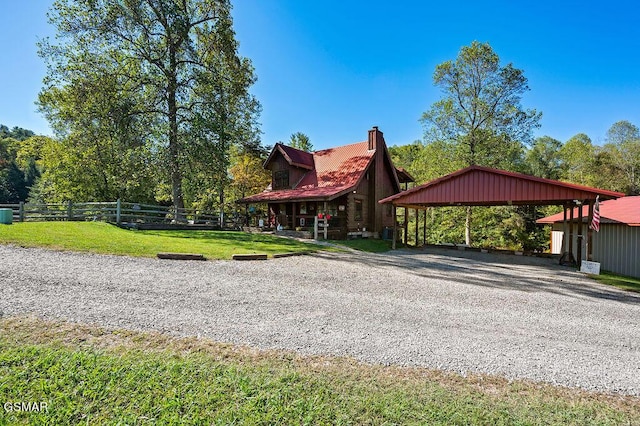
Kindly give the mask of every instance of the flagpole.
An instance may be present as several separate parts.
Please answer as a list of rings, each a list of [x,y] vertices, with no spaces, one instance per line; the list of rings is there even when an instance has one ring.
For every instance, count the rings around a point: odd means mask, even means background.
[[[589,250],[591,253],[591,257],[588,258],[593,261],[592,256],[593,248],[592,250],[593,241],[592,243],[593,232],[591,231],[599,232],[601,215],[600,217],[599,199],[598,195],[592,208],[590,204],[590,213],[591,219],[588,231],[589,236],[588,240],[589,244]]]
[[[589,225],[587,229],[587,260],[592,262],[593,258],[593,252],[592,248],[593,240],[593,231],[591,225],[593,220],[594,202],[590,200],[588,206],[588,221]]]

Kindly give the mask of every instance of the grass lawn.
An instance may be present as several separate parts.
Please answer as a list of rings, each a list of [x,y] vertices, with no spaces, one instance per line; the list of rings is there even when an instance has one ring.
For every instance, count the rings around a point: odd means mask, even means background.
[[[376,239],[355,239],[351,240],[345,240],[331,241],[331,242],[342,245],[361,251],[373,253],[380,253],[385,252],[391,250],[392,246],[392,241],[388,240]],[[398,244],[398,249],[403,245]]]
[[[265,253],[271,255],[276,253],[295,252],[323,249],[319,246],[267,235],[228,231],[146,231],[126,230],[103,222],[24,222],[11,225],[0,225],[0,244],[13,244],[26,247],[45,247],[55,249],[147,257],[155,257],[159,252],[196,253],[202,254],[209,259],[230,259],[233,254]]]
[[[636,292],[640,292],[640,279],[626,276],[618,275],[613,273],[607,272],[601,272],[601,275],[590,275],[591,278],[602,283],[610,285],[615,286],[622,289]]]
[[[593,424],[636,424],[640,416],[640,398],[600,394],[522,381],[512,381],[490,376],[463,376],[426,369],[375,366],[358,363],[348,358],[306,357],[283,351],[260,351],[193,338],[175,338],[160,334],[109,330],[60,322],[47,322],[30,318],[1,318],[0,324],[0,402],[46,402],[48,411],[39,413],[8,412],[0,407],[0,424],[313,424],[429,424],[433,425],[538,424],[586,425]]]

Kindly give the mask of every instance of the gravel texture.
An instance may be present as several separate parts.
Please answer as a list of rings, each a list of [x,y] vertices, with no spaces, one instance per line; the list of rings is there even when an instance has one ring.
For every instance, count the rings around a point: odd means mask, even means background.
[[[308,354],[346,355],[371,363],[425,366],[465,373],[487,373],[601,391],[640,395],[640,296],[598,284],[569,269],[557,266],[548,260],[447,250],[399,251],[382,255],[320,253],[315,255],[253,262],[213,261],[173,261],[60,252],[0,245],[0,316],[28,314],[116,328],[159,331],[177,335],[204,336],[219,341],[272,349],[281,348]]]

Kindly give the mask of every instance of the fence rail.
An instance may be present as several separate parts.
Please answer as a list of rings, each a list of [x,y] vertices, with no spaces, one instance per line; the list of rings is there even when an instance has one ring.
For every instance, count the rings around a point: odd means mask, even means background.
[[[155,223],[196,224],[220,227],[222,215],[224,228],[237,228],[243,224],[228,215],[224,215],[219,212],[183,208],[177,210],[173,207],[162,206],[139,203],[123,202],[119,200],[114,202],[62,203],[34,204],[21,202],[17,204],[0,204],[0,208],[13,209],[13,221],[17,222],[36,221],[102,221],[123,224]]]

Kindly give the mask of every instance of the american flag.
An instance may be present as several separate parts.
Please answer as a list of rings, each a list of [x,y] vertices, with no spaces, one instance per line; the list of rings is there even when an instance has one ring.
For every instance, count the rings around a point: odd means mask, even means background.
[[[591,229],[599,233],[600,223],[599,201],[599,196],[597,196],[596,199],[593,210],[593,217],[590,225]]]

